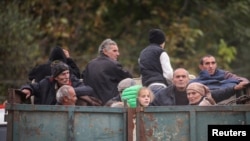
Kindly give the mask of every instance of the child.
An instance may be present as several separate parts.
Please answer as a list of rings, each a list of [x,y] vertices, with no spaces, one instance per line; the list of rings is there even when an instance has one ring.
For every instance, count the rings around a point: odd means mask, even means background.
[[[146,87],[141,87],[138,92],[137,97],[137,101],[138,99],[139,106],[145,107],[149,106],[149,104],[153,101],[154,97],[154,95],[150,89]]]
[[[138,102],[138,106],[145,107],[149,106],[149,104],[153,101],[154,97],[153,93],[152,92],[149,88],[145,87],[143,87],[140,85],[136,85],[127,88],[123,91],[121,97],[122,101],[127,101],[128,107],[132,108],[136,108],[137,106],[137,100]],[[123,102],[112,103],[111,107],[124,107]]]

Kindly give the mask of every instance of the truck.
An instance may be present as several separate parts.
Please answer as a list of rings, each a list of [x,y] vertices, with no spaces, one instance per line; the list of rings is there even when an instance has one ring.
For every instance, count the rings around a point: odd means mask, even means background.
[[[5,107],[6,113],[7,130],[6,141],[84,141],[82,140],[90,141],[208,141],[209,136],[209,126],[229,125],[246,126],[250,126],[250,115],[249,94],[248,92],[241,97],[227,105],[205,106],[193,106],[189,105],[185,106],[155,106],[143,108],[143,107],[130,108],[126,106],[122,108],[114,108],[102,106],[74,106],[52,105],[38,105],[19,103],[14,101],[19,101],[15,94],[9,94],[11,97]]]

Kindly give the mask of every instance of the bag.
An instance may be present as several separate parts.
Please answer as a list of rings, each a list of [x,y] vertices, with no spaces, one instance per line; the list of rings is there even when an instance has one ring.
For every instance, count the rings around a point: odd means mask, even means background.
[[[76,105],[79,106],[102,106],[102,101],[97,98],[90,96],[79,96],[76,102]]]

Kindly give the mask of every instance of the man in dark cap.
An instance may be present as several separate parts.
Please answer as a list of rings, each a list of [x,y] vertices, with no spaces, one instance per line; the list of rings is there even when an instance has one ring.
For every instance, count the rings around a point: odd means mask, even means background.
[[[167,53],[164,49],[166,38],[164,32],[160,29],[151,29],[149,32],[149,43],[150,43],[146,48],[141,51],[139,58],[139,66],[142,79],[142,82],[143,86],[146,86],[150,88],[155,95],[160,89],[165,88],[171,84],[173,82],[171,82],[173,75],[173,70],[170,61],[170,59]]]
[[[69,70],[69,66],[63,62],[59,61],[53,61],[51,65],[51,76],[48,76],[36,83],[28,84],[21,87],[21,91],[25,94],[26,94],[26,98],[27,98],[32,95],[36,96],[35,97],[35,104],[50,105],[54,105],[57,103],[56,98],[56,93],[59,88],[64,85],[69,85],[73,87],[75,91],[77,97],[88,96],[92,97],[94,95],[94,91],[93,90],[90,86],[84,85],[84,83],[79,79],[75,77],[71,77]]]

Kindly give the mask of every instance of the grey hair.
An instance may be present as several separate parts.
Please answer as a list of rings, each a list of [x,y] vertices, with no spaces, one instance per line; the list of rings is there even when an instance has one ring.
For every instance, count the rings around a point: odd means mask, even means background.
[[[69,89],[72,87],[68,85],[64,85],[62,86],[58,89],[58,90],[56,94],[56,99],[58,103],[62,104],[63,100],[63,97],[67,96],[68,98],[69,96]]]
[[[98,49],[98,53],[101,54],[103,54],[103,49],[105,49],[109,50],[111,45],[117,45],[117,43],[109,38],[107,39],[105,39],[100,45]]]

